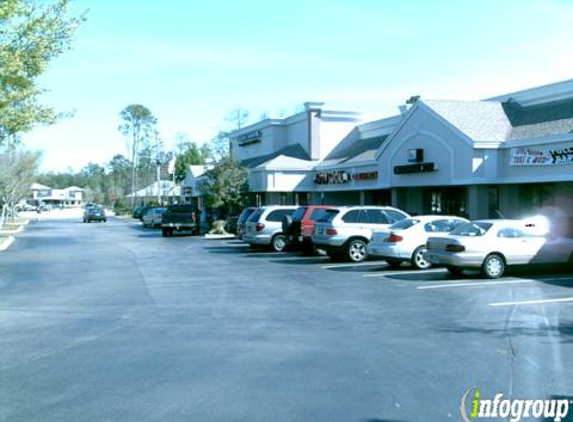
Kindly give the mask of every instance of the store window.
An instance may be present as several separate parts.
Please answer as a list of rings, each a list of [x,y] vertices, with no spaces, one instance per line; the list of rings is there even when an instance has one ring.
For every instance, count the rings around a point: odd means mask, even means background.
[[[548,206],[553,206],[555,201],[555,184],[527,184],[525,185],[520,185],[518,190],[520,207],[525,213],[536,213],[540,208]]]

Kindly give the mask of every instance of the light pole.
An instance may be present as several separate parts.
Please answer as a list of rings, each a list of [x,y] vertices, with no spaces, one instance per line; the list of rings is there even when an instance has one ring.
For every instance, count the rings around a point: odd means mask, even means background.
[[[157,154],[156,159],[156,168],[157,200],[159,205],[163,205],[162,191],[161,186],[161,166],[167,162],[171,157],[171,153],[166,153],[162,151]]]

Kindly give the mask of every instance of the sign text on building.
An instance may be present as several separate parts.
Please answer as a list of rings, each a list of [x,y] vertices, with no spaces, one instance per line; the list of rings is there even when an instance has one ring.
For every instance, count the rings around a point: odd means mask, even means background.
[[[573,164],[573,146],[566,148],[545,149],[523,148],[515,148],[511,149],[510,161],[510,165],[515,166],[551,165],[566,164]]]
[[[406,174],[423,173],[434,172],[436,169],[435,163],[431,162],[424,163],[394,166],[394,174]]]
[[[339,171],[325,172],[320,172],[315,175],[314,182],[317,184],[344,184],[349,182],[352,180],[359,181],[376,180],[378,177],[378,171],[362,172],[350,173],[344,170],[337,170]]]

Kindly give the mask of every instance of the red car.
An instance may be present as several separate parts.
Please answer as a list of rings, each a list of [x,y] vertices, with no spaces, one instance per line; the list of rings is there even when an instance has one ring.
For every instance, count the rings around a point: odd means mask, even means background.
[[[283,231],[286,235],[287,241],[290,248],[300,248],[308,252],[315,252],[315,249],[311,239],[314,229],[315,221],[327,210],[333,209],[333,207],[321,205],[319,206],[310,205],[306,206],[301,206],[296,210],[292,216],[288,216],[283,219]]]

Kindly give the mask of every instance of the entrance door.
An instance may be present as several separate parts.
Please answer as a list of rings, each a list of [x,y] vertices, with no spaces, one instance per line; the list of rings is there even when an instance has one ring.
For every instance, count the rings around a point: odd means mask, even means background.
[[[463,217],[467,217],[466,191],[466,187],[444,187],[442,188],[430,188],[430,210],[432,214],[451,215]]]

